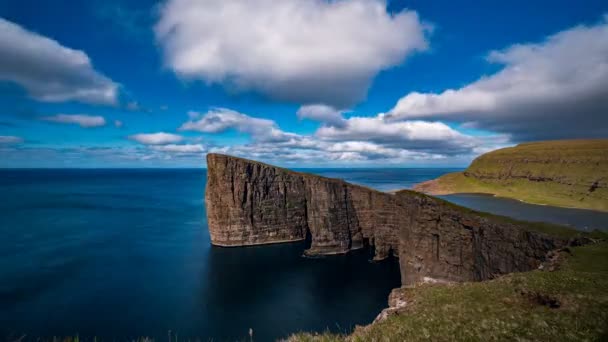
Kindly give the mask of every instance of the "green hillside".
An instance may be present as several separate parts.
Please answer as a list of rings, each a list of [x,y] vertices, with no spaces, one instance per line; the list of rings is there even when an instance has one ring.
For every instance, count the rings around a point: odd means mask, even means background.
[[[567,140],[527,143],[494,151],[478,157],[464,172],[445,175],[435,180],[419,184],[414,187],[415,190],[437,195],[455,193],[485,193],[522,200],[530,203],[608,211],[608,139],[599,139],[595,140]]]

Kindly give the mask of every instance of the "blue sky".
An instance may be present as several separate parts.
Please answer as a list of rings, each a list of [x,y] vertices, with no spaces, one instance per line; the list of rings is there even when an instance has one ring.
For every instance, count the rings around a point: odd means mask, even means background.
[[[293,167],[319,166],[340,167],[418,167],[465,166],[480,153],[526,141],[551,139],[608,137],[608,4],[604,1],[485,1],[467,1],[293,0],[275,1],[265,0],[67,1],[3,0],[0,9],[0,167],[203,167],[206,152],[221,152]]]

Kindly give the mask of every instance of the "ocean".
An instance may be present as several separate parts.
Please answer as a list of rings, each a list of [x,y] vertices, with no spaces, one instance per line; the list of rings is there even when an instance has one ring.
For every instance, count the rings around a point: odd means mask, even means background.
[[[386,305],[389,292],[400,284],[398,262],[393,259],[372,263],[369,251],[362,250],[345,255],[311,259],[302,257],[303,243],[241,248],[221,248],[211,246],[206,224],[204,197],[206,173],[205,169],[58,169],[54,170],[0,170],[0,339],[15,339],[25,334],[31,337],[76,336],[92,338],[124,340],[145,336],[161,339],[178,336],[179,340],[194,339],[221,341],[248,339],[249,328],[253,330],[254,340],[264,341],[283,337],[298,331],[319,331],[349,332],[357,325],[369,324]],[[308,169],[304,171],[337,178],[383,190],[404,188],[458,169]],[[538,206],[488,197],[458,195],[447,199],[473,208],[490,204],[514,217],[532,209],[536,218],[554,219],[558,212],[563,216],[559,221],[585,229],[595,226],[608,226],[608,214]]]

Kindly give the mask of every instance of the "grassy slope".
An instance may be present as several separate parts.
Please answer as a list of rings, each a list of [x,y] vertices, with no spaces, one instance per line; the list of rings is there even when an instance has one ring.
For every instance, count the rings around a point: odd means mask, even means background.
[[[459,193],[488,193],[521,200],[532,203],[608,211],[608,139],[601,140],[565,140],[522,144],[515,147],[502,149],[485,154],[476,159],[464,173],[455,173],[449,174],[416,189],[436,194]]]
[[[291,336],[289,341],[437,341],[470,340],[477,341],[510,340],[573,341],[586,340],[604,340],[608,338],[608,243],[602,243],[573,248],[572,253],[556,272],[539,271],[511,274],[491,281],[448,285],[423,285],[413,288],[401,290],[409,303],[405,311],[382,322],[358,329],[351,335],[319,334],[302,333]],[[530,298],[536,293],[555,298],[562,304],[559,308],[549,308]]]

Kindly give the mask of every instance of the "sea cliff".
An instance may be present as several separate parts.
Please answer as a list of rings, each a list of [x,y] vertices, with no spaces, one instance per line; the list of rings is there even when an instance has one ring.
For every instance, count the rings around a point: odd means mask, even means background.
[[[212,243],[219,246],[243,246],[286,242],[310,239],[310,246],[305,253],[309,255],[338,254],[366,246],[374,248],[376,260],[393,255],[399,258],[402,282],[406,285],[427,281],[463,281],[492,279],[498,275],[535,269],[544,261],[548,252],[567,245],[574,233],[570,230],[546,225],[535,225],[467,210],[436,198],[411,191],[400,191],[394,194],[385,193],[339,180],[289,170],[254,161],[218,154],[207,154],[208,173],[206,197],[208,224]]]

